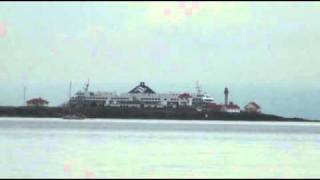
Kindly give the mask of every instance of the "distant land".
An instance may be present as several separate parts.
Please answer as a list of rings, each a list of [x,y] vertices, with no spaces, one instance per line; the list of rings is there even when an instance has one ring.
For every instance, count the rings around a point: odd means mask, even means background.
[[[26,92],[26,88],[24,88],[24,96],[25,106],[0,106],[0,117],[33,117],[73,119],[94,118],[137,119],[149,119],[178,120],[193,120],[206,121],[215,120],[248,121],[289,121],[320,122],[320,121],[313,120],[296,117],[284,117],[277,115],[263,113],[260,106],[256,103],[252,101],[242,108],[229,99],[229,90],[226,86],[223,92],[224,96],[224,103],[217,102],[209,95],[203,91],[198,82],[196,84],[196,93],[189,93],[185,92],[175,93],[157,93],[143,82],[140,83],[127,92],[119,94],[115,92],[89,91],[89,79],[82,89],[76,92],[73,97],[71,92],[72,83],[69,84],[69,100],[60,106],[48,106],[49,102],[41,97],[31,99],[25,102]]]
[[[100,118],[139,119],[151,119],[184,120],[207,120],[205,121],[215,120],[258,121],[268,121],[281,122],[285,121],[304,122],[320,122],[316,120],[310,120],[296,117],[290,118],[269,114],[259,113],[249,113],[245,112],[237,113],[215,112],[209,111],[202,111],[200,112],[195,109],[191,108],[180,108],[176,109],[164,108],[161,109],[157,108],[146,108],[142,109],[138,108],[110,107],[88,107],[84,108],[76,108],[72,110],[75,112],[80,112],[88,118]],[[20,117],[55,118],[59,118],[63,116],[64,112],[64,108],[60,107],[28,107],[24,106],[19,107],[7,106],[0,106],[0,117]]]

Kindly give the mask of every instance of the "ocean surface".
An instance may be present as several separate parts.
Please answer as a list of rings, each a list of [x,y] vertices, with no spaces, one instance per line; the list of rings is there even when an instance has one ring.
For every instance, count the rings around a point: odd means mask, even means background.
[[[283,178],[313,178],[320,177],[320,123],[307,122],[276,122],[196,121],[137,120],[103,119],[67,120],[52,118],[0,118],[0,178],[135,178]]]

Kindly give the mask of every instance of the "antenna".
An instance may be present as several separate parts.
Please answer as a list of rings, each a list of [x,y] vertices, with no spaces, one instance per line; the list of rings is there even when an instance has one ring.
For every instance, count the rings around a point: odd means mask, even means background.
[[[89,84],[90,82],[88,78],[87,84],[85,86],[85,92],[87,92],[89,88]]]
[[[23,105],[27,104],[26,103],[26,86],[24,86],[23,97]]]
[[[70,80],[69,89],[69,101],[71,99],[72,91],[72,82]]]
[[[201,88],[199,84],[199,81],[196,81],[196,86],[197,94],[200,95],[201,93]]]
[[[86,83],[84,88],[84,92],[88,92],[89,86],[89,78],[87,82],[88,83]]]

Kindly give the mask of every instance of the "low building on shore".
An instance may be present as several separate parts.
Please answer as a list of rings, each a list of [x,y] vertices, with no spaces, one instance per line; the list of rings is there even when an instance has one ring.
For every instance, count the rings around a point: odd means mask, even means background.
[[[43,99],[40,97],[38,98],[34,98],[27,101],[27,106],[32,107],[41,107],[48,106],[49,102],[47,100]]]
[[[240,111],[241,111],[239,106],[238,105],[233,103],[233,102],[228,103],[230,104],[224,105],[222,106],[221,110],[222,112],[235,113],[240,113]]]
[[[245,107],[244,105],[244,110],[245,112],[254,113],[261,113],[261,108],[258,104],[254,102],[252,102],[248,103]]]

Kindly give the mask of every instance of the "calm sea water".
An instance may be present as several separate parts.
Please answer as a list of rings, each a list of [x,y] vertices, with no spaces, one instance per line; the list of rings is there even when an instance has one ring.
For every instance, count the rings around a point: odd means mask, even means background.
[[[0,118],[0,178],[127,178],[153,178],[240,178],[244,177],[251,178],[313,178],[320,177],[320,123],[266,122],[232,122],[216,121],[212,122],[188,121],[138,120],[93,119],[87,120],[70,120],[38,118]]]

